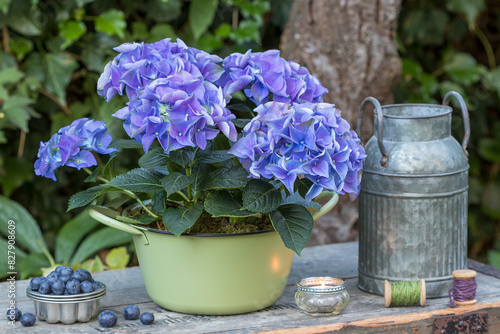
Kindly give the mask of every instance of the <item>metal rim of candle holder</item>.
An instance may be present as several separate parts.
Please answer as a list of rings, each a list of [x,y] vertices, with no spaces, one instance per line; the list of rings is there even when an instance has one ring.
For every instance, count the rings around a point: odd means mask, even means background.
[[[339,278],[329,277],[309,277],[301,280],[297,285],[297,290],[301,292],[313,294],[328,294],[337,293],[345,290],[345,282]],[[325,288],[317,287],[323,283],[325,284]]]

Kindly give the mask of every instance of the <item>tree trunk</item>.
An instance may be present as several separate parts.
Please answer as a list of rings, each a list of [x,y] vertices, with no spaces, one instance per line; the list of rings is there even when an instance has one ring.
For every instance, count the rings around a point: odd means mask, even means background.
[[[342,116],[355,128],[358,108],[364,98],[371,95],[376,98],[383,104],[393,103],[392,88],[401,76],[401,65],[395,40],[398,15],[402,0],[295,0],[291,9],[289,19],[281,38],[281,47],[282,55],[285,59],[295,61],[305,66],[330,90],[325,96],[325,102],[334,103],[338,109],[342,110]],[[354,227],[358,217],[357,202],[349,202],[347,196],[342,196],[340,202],[333,211],[317,222],[309,245],[323,244],[353,240],[358,237]],[[366,141],[373,133],[373,113],[366,107],[362,137]]]

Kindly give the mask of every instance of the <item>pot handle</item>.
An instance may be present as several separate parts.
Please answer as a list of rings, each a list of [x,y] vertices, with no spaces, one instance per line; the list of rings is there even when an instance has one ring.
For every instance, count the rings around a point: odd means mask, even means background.
[[[370,102],[374,105],[374,114],[376,115],[378,122],[378,143],[379,149],[382,155],[380,162],[381,167],[386,167],[388,162],[388,154],[383,144],[383,115],[382,111],[381,106],[378,100],[373,97],[366,97],[362,102],[358,110],[357,125],[357,129],[356,131],[361,139],[361,133],[363,116],[363,112],[366,105]]]
[[[319,211],[316,212],[312,215],[314,220],[315,221],[327,213],[338,203],[339,199],[339,195],[336,193],[332,191],[324,191],[317,196],[316,199],[320,199],[329,196],[331,196],[330,200],[321,207]]]
[[[467,159],[468,157],[468,151],[466,150],[470,137],[470,122],[468,110],[466,104],[464,100],[458,92],[454,91],[450,91],[444,96],[442,104],[448,107],[451,97],[455,97],[458,101],[460,105],[460,108],[462,112],[462,116],[464,124],[464,128],[465,134],[462,143],[462,149]]]
[[[93,218],[101,223],[113,228],[135,235],[144,235],[144,229],[140,227],[125,223],[119,221],[113,218],[121,214],[119,212],[106,207],[100,206],[90,205],[87,210],[89,215]]]

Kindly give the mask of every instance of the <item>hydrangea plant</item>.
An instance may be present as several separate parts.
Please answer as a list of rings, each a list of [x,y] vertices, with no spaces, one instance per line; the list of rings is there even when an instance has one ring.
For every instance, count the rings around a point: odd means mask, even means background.
[[[319,205],[313,201],[324,191],[356,197],[359,193],[362,165],[365,153],[356,134],[341,116],[341,111],[321,98],[328,91],[307,69],[294,62],[284,60],[277,51],[234,53],[224,59],[188,46],[179,40],[165,39],[155,43],[126,43],[114,49],[119,54],[106,65],[98,81],[97,92],[108,102],[118,94],[128,97],[127,105],[114,113],[114,117],[123,121],[123,128],[130,139],[112,139],[103,122],[85,119],[80,119],[61,129],[46,143],[41,143],[35,167],[36,174],[56,180],[55,170],[63,165],[86,170],[90,175],[88,180],[99,184],[72,196],[69,202],[69,210],[96,202],[103,203],[111,191],[135,200],[141,205],[144,214],[136,218],[116,217],[131,224],[150,224],[162,222],[167,230],[178,236],[190,229],[203,217],[226,218],[232,225],[247,221],[249,217],[270,220],[286,245],[299,254],[310,237],[314,222],[311,212],[318,210]],[[98,164],[94,154],[110,154],[114,156],[127,149],[141,150],[143,154],[138,162],[138,167],[114,177],[109,164],[92,170],[88,168]],[[109,206],[124,204],[115,195]]]

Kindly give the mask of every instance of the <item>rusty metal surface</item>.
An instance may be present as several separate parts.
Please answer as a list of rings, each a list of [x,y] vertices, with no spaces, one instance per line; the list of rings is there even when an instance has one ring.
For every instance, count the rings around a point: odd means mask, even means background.
[[[402,104],[376,107],[375,133],[365,146],[367,157],[364,164],[359,204],[359,289],[383,296],[383,280],[393,281],[426,279],[427,298],[445,297],[451,285],[453,270],[467,268],[467,213],[468,163],[466,155],[466,141],[461,145],[451,134],[452,107],[427,104]],[[383,118],[383,127],[378,121]],[[463,122],[468,124],[468,116]]]
[[[488,333],[488,316],[487,312],[478,312],[476,313],[471,313],[458,315],[440,316],[435,318],[433,324],[433,334],[459,334]]]

